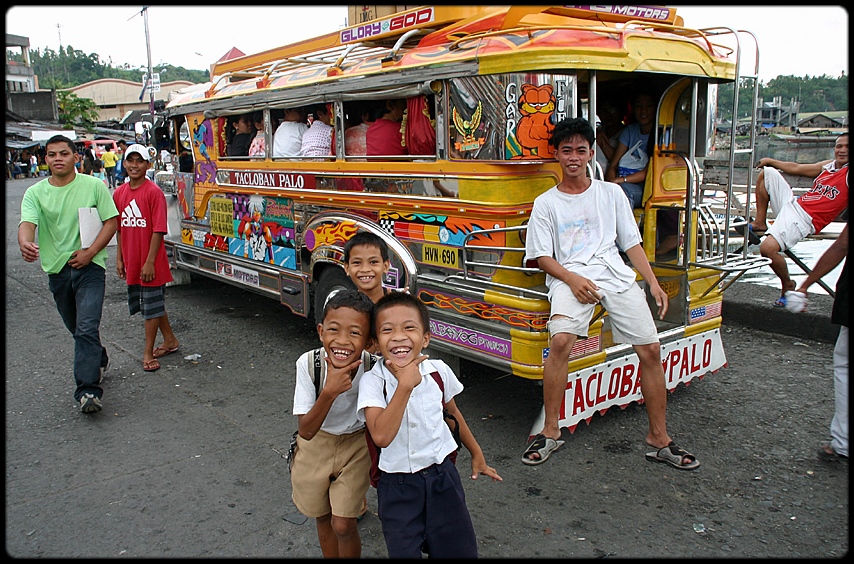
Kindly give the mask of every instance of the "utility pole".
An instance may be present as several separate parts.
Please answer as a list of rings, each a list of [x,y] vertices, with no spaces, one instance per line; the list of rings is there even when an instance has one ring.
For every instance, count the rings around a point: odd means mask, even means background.
[[[160,169],[160,157],[159,152],[156,147],[155,130],[156,121],[154,100],[155,96],[153,85],[153,72],[151,54],[149,29],[147,12],[148,6],[143,6],[141,13],[143,14],[144,20],[147,53],[148,71],[149,107],[152,125],[149,134],[149,142],[155,149],[155,170]]]
[[[65,77],[66,79],[66,83],[69,83],[69,78],[65,61],[65,55],[62,47],[61,36],[61,24],[57,23],[56,26],[57,26],[59,42],[59,51],[58,56],[61,60]]]

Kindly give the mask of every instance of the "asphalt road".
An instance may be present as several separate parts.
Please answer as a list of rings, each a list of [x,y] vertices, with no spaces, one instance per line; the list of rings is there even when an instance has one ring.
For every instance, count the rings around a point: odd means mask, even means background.
[[[157,373],[141,371],[142,321],[127,314],[125,284],[110,269],[115,249],[110,248],[102,336],[111,356],[101,414],[84,416],[73,402],[72,339],[60,321],[40,267],[22,261],[15,237],[21,194],[31,180],[6,183],[6,552],[15,558],[270,557],[321,557],[313,522],[299,515],[292,504],[285,453],[297,419],[291,415],[295,360],[319,342],[312,324],[266,298],[196,276],[191,285],[168,288],[167,307],[182,349],[162,359]],[[540,384],[465,362],[460,367],[465,390],[457,400],[490,462],[505,481],[464,480],[482,558],[654,558],[804,558],[841,557],[849,551],[848,463],[818,462],[815,448],[827,437],[832,411],[832,338],[807,338],[756,328],[770,315],[737,313],[747,307],[772,309],[753,289],[746,289],[745,302],[725,304],[723,339],[729,366],[675,390],[669,397],[668,426],[676,441],[696,455],[703,465],[692,473],[645,461],[646,414],[641,404],[613,410],[564,435],[567,444],[542,466],[528,467],[519,462],[526,436],[542,405]],[[369,516],[359,524],[364,557],[386,558],[373,490],[368,490]],[[792,323],[817,324],[827,315],[818,307],[814,318],[788,319]],[[457,463],[465,470],[471,460],[463,450]]]

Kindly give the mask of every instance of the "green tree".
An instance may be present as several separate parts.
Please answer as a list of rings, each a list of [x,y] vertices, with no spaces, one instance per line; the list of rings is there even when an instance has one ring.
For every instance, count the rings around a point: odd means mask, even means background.
[[[57,101],[59,112],[59,121],[66,126],[80,126],[86,129],[87,132],[93,132],[95,122],[98,118],[98,107],[93,100],[86,98],[80,98],[73,93],[66,91],[57,91]]]
[[[813,77],[808,75],[801,77],[782,75],[770,80],[767,84],[759,82],[759,97],[768,103],[779,95],[784,105],[788,105],[793,99],[800,101],[800,112],[848,111],[848,76],[843,74],[836,78],[825,75]],[[738,118],[750,117],[752,93],[753,84],[751,79],[743,79],[740,84],[738,110]],[[721,85],[718,94],[718,108],[728,119],[732,107],[733,84]]]
[[[58,51],[47,48],[43,50],[30,49],[30,59],[34,72],[39,78],[40,88],[50,89],[54,88],[59,89],[69,88],[95,80],[107,78],[123,79],[141,84],[142,74],[147,72],[147,68],[133,68],[127,64],[114,65],[111,59],[104,62],[97,53],[85,54],[69,45]],[[163,64],[157,66],[157,71],[164,70],[168,72],[168,80],[185,80],[196,84],[208,82],[208,72]],[[7,50],[7,59],[23,63],[23,55]]]

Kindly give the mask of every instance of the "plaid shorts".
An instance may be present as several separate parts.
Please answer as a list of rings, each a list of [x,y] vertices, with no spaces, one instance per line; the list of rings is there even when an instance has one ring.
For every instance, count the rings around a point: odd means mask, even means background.
[[[128,304],[130,316],[141,311],[143,319],[154,319],[166,315],[165,304],[165,285],[153,287],[134,284],[135,285],[128,285]]]

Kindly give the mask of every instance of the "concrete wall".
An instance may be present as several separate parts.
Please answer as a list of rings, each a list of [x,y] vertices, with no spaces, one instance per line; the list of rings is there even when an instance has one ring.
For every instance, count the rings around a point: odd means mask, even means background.
[[[145,92],[141,102],[139,98],[142,91],[142,83],[118,79],[98,79],[66,90],[73,93],[80,98],[87,98],[93,100],[99,107],[99,116],[98,121],[121,120],[128,111],[135,110],[148,110],[150,98],[148,91]],[[192,85],[190,81],[169,81],[161,84],[160,92],[155,92],[154,100],[167,101],[170,93]]]
[[[59,122],[55,91],[41,91],[30,93],[6,93],[6,104],[8,110],[29,120],[38,120],[54,122]]]

